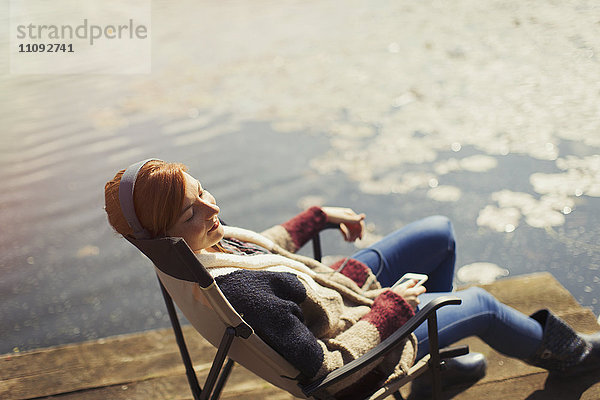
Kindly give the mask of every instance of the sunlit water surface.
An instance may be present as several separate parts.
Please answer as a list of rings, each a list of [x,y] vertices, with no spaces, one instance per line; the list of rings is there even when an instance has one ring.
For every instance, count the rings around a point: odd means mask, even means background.
[[[109,229],[103,211],[103,185],[119,169],[149,156],[185,163],[217,198],[227,222],[259,230],[284,220],[311,204],[345,205],[368,214],[368,236],[356,245],[343,244],[333,231],[325,236],[326,251],[330,256],[347,255],[411,221],[437,213],[453,219],[458,240],[457,283],[479,282],[539,271],[550,271],[580,302],[598,314],[600,286],[600,61],[600,11],[594,2],[526,3],[511,1],[489,3],[463,0],[455,2],[290,2],[152,2],[153,74],[145,75],[0,76],[0,182],[0,354],[166,326],[168,320],[149,261]]]

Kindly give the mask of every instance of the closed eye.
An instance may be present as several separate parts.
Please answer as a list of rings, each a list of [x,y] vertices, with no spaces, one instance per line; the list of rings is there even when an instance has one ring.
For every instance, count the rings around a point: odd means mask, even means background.
[[[190,217],[191,218],[186,219],[185,222],[188,222],[192,220],[194,216],[194,215],[193,211]]]

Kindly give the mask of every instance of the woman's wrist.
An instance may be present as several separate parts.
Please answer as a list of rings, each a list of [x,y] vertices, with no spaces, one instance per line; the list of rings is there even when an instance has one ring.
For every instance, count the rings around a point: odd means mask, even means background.
[[[281,225],[287,230],[287,231],[296,247],[300,248],[317,233],[323,229],[327,223],[327,215],[320,207],[314,206],[297,215]]]

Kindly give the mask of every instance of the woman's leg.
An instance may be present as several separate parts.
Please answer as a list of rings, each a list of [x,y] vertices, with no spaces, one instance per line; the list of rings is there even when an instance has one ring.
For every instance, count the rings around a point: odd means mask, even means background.
[[[368,248],[360,250],[351,257],[367,264],[377,276],[379,281],[384,287],[393,285],[404,273],[410,272],[427,274],[429,278],[425,285],[429,292],[447,292],[452,291],[455,257],[455,243],[452,225],[448,218],[441,216],[433,216],[412,223],[394,232]]]
[[[529,359],[539,347],[543,336],[543,328],[537,321],[500,302],[482,288],[473,287],[466,290],[451,293],[451,295],[462,299],[462,304],[458,306],[446,306],[437,310],[439,342],[440,349],[469,336],[477,336],[494,349],[506,355],[522,359]],[[426,322],[415,331],[419,343],[418,348],[418,359],[429,352],[429,343]],[[438,293],[426,293],[420,296],[422,306],[423,305],[441,295]]]
[[[435,298],[452,290],[455,258],[455,242],[451,223],[446,217],[434,216],[409,224],[366,249],[360,251],[351,257],[368,265],[378,277],[379,282],[384,286],[390,286],[406,272],[426,273],[429,277],[426,285],[428,292],[420,296],[421,304],[425,304]],[[507,355],[524,359],[530,357],[540,344],[542,336],[542,327],[538,322],[501,303],[483,289],[472,288],[451,294],[464,300],[460,306],[447,306],[437,310],[440,347],[445,347],[457,341],[470,336],[478,336],[493,348]],[[414,331],[419,341],[418,358],[429,352],[429,346],[426,322]]]

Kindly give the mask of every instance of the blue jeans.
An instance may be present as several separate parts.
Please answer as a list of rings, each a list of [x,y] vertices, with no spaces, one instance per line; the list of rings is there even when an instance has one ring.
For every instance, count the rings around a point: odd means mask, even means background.
[[[531,357],[540,345],[543,332],[540,324],[536,321],[508,306],[504,305],[483,289],[475,287],[460,291],[452,292],[455,258],[455,245],[454,234],[451,223],[446,217],[433,216],[410,224],[389,235],[368,248],[360,250],[351,257],[368,265],[383,286],[392,286],[404,273],[411,272],[428,274],[429,278],[425,285],[428,291],[419,297],[422,305],[438,297],[447,294],[463,299],[461,306],[445,306],[437,311],[439,340],[440,347],[445,347],[461,339],[471,336],[477,336],[497,351],[509,356],[524,359]],[[426,322],[415,331],[419,344],[417,357],[420,358],[429,352],[429,346]]]

